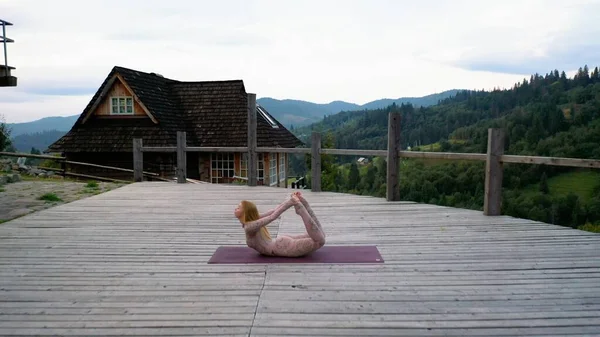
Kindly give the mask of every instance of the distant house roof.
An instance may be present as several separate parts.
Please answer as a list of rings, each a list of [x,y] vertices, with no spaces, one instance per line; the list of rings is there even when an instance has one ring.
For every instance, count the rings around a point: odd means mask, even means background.
[[[142,138],[144,146],[176,146],[176,131],[187,131],[187,146],[214,146],[235,147],[247,145],[247,94],[242,80],[191,82],[186,82],[169,79],[154,73],[147,73],[121,67],[114,67],[68,133],[48,148],[49,152],[131,152],[133,138]],[[131,90],[150,118],[100,118],[90,115],[101,100],[107,99],[106,94],[116,79],[122,80]],[[257,106],[257,146],[262,147],[295,147],[304,144],[272,116],[263,107]]]

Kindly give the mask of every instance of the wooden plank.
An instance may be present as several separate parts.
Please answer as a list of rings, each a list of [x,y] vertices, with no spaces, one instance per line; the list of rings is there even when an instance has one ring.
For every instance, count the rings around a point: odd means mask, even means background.
[[[134,173],[134,170],[130,169],[123,168],[110,166],[100,165],[96,164],[65,160],[64,162],[67,164],[83,166],[93,167],[111,170],[117,171]],[[143,173],[144,175],[153,176],[159,176],[157,175],[159,174],[145,171]],[[135,163],[135,158],[134,160],[134,165]],[[134,150],[135,152],[135,148],[134,146]]]
[[[142,150],[143,146],[142,138],[134,138],[133,141],[133,153],[134,181],[139,182],[143,181],[143,154]]]
[[[494,216],[501,215],[502,193],[503,167],[502,166],[501,157],[504,151],[504,132],[499,129],[488,129],[488,144],[486,162],[485,191],[484,202],[484,214],[488,216]]]
[[[321,149],[321,154],[338,155],[361,156],[379,156],[384,157],[388,155],[388,151],[384,150],[372,150],[350,149],[332,149],[326,148],[328,149]]]
[[[573,330],[578,331],[580,336],[588,336],[597,334],[598,326],[566,327],[514,327],[470,328],[443,328],[434,324],[430,325],[425,324],[413,325],[389,328],[381,326],[374,326],[370,327],[364,326],[357,327],[352,325],[345,327],[328,327],[288,326],[282,327],[278,326],[274,327],[268,326],[253,327],[251,337],[276,336],[386,336],[452,336],[456,337],[469,336],[540,336],[573,336]]]
[[[401,148],[400,144],[401,120],[400,112],[394,113],[390,112],[388,118],[388,139],[387,162],[386,193],[386,201],[400,201],[399,180],[400,182],[399,173],[399,168],[400,166],[398,152]]]
[[[258,177],[257,136],[257,117],[256,98],[256,94],[248,92],[247,97],[248,102],[247,133],[248,161],[247,165],[248,175],[247,185],[253,187],[257,186]]]
[[[177,135],[177,183],[180,184],[186,183],[187,170],[186,139],[186,133],[178,130]]]
[[[66,159],[65,157],[54,156],[44,155],[40,155],[24,153],[16,152],[2,152],[4,151],[0,152],[0,156],[17,157],[35,158],[40,159],[49,159],[58,161]]]
[[[541,165],[558,166],[574,167],[583,168],[600,168],[600,160],[596,159],[586,159],[572,158],[552,157],[529,156],[511,155],[502,155],[500,159],[503,163],[535,164]]]
[[[313,132],[311,138],[311,192],[321,192],[321,169],[322,171],[321,162],[321,135],[317,132]]]
[[[482,161],[486,161],[487,155],[478,153],[463,153],[441,152],[430,152],[408,151],[400,151],[398,155],[402,158],[429,159],[434,160],[463,160]]]
[[[285,175],[284,184],[284,188],[288,189],[289,171],[289,156],[288,154],[284,154],[285,160],[285,169],[284,173]]]
[[[311,148],[292,148],[272,147],[257,147],[256,151],[258,152],[265,153],[279,153],[298,154],[307,154],[311,152]]]
[[[166,153],[177,152],[177,147],[151,147],[145,146],[147,147],[143,147],[142,150],[144,152],[153,152]]]
[[[236,152],[246,152],[248,151],[248,147],[186,147],[186,151],[189,152],[217,152],[221,153]]]
[[[508,216],[488,217],[476,211],[403,202],[389,203],[385,199],[336,193],[303,191],[328,235],[328,245],[376,245],[386,262],[378,265],[337,264],[268,264],[210,265],[206,263],[220,245],[245,245],[245,236],[231,212],[240,199],[254,200],[261,211],[271,209],[289,196],[289,190],[258,186],[181,185],[158,182],[139,182],[90,198],[44,210],[5,223],[0,226],[0,313],[0,335],[173,335],[262,335],[281,336],[304,335],[326,336],[423,335],[594,335],[600,328],[600,235]],[[302,221],[291,208],[269,227],[271,234],[304,232]]]
[[[68,171],[64,173],[64,175],[69,176],[83,178],[93,179],[97,180],[114,182],[125,183],[131,183],[131,181],[129,181],[118,179],[97,176],[84,174],[69,172]]]

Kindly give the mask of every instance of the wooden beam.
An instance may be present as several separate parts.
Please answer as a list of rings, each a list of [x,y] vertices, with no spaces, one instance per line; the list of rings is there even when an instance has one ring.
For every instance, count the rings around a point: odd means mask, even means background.
[[[326,149],[321,149],[321,154],[338,155],[362,156],[379,156],[386,157],[389,151],[383,150],[371,150],[349,149],[334,149],[328,148]]]
[[[284,170],[285,177],[284,184],[284,188],[288,189],[288,179],[289,175],[288,170],[289,166],[288,163],[289,155],[286,153],[282,154],[283,156],[284,154],[284,162],[285,172]]]
[[[402,158],[431,159],[442,160],[462,160],[483,161],[487,161],[487,154],[483,153],[461,153],[439,152],[430,152],[408,151],[400,151],[398,155]]]
[[[386,189],[386,197],[387,201],[400,201],[399,184],[399,150],[401,149],[400,144],[401,118],[400,113],[396,112],[394,113],[389,113],[388,118],[388,141],[387,166]]]
[[[177,147],[143,147],[142,150],[142,152],[166,152],[168,153],[177,151]]]
[[[110,166],[88,163],[73,161],[64,161],[66,164],[84,166],[100,168],[110,170],[120,171],[125,172],[134,173],[135,170],[124,168]],[[141,172],[145,175],[152,176],[158,176],[158,174],[157,173],[145,172]]]
[[[307,154],[311,153],[311,149],[309,148],[292,148],[272,147],[257,147],[255,152],[262,153],[282,153],[303,154]]]
[[[248,151],[248,147],[186,147],[186,152],[239,152],[246,152]]]
[[[40,155],[24,153],[16,152],[0,152],[0,156],[19,157],[34,158],[43,159],[47,159],[59,161],[67,159],[64,157],[60,157],[45,155]]]
[[[69,172],[65,172],[65,175],[70,176],[82,178],[93,179],[97,180],[114,182],[125,183],[131,183],[131,181],[128,181],[116,179],[112,178],[102,177],[91,175],[82,174]]]
[[[117,78],[117,74],[114,74],[107,82],[98,96],[92,105],[89,110],[86,111],[84,117],[81,122],[81,124],[85,124],[87,120],[88,120],[99,105],[106,96],[109,91]]]
[[[257,134],[256,130],[257,126],[256,105],[256,94],[250,93],[247,94],[248,106],[248,111],[247,124],[248,128],[247,133],[248,161],[248,186],[257,186],[258,165],[257,160]]]
[[[116,75],[119,80],[123,85],[131,94],[134,100],[135,101],[139,104],[142,109],[146,114],[153,122],[153,123],[157,124],[159,123],[158,121],[149,110],[136,94],[134,90],[129,86],[125,80],[121,75],[117,73]]]
[[[508,155],[502,155],[500,160],[504,163],[514,163],[547,165],[556,166],[562,166],[584,168],[600,168],[600,160],[594,159],[563,158],[559,157],[542,157],[530,156]]]
[[[502,184],[503,172],[501,158],[504,151],[504,141],[505,135],[503,130],[499,129],[488,129],[488,142],[486,166],[485,186],[484,209],[484,215],[491,216],[501,215],[501,206],[502,202],[501,198],[502,192]]]
[[[317,132],[313,132],[311,142],[312,142],[311,147],[311,190],[314,192],[321,192],[321,135]]]
[[[143,146],[142,138],[134,138],[133,141],[133,157],[134,177],[134,181],[139,182],[143,181],[143,154],[142,150]]]
[[[276,186],[279,187],[281,186],[280,180],[281,182],[280,175],[281,169],[280,160],[280,156],[284,154],[276,153],[275,153],[270,154],[276,156],[276,173],[277,177],[276,179],[277,183]]]
[[[186,152],[186,132],[178,131],[177,134],[177,183],[186,183],[186,173],[187,169]]]

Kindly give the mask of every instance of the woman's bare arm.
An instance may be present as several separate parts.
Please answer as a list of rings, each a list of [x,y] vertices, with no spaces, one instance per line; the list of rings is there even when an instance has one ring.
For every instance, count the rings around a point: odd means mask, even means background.
[[[253,233],[257,232],[260,228],[269,224],[278,217],[285,211],[289,208],[294,205],[294,200],[290,199],[283,202],[283,203],[273,210],[268,212],[269,214],[259,219],[245,224],[244,228],[247,233]]]
[[[280,208],[285,206],[286,202],[288,202],[289,198],[288,200],[285,200],[280,204],[274,208],[265,212],[260,214],[259,217],[259,219],[261,219],[270,215],[274,212],[278,210]]]

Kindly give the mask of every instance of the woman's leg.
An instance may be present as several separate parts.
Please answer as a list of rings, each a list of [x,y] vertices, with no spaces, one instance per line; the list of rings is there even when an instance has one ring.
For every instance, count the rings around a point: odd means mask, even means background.
[[[310,215],[307,210],[302,203],[298,201],[298,202],[294,204],[295,209],[297,214],[302,218],[307,231],[307,233],[314,242],[322,247],[325,243],[325,235],[322,229]]]
[[[324,245],[315,241],[311,237],[305,238],[299,238],[295,239],[285,235],[280,237],[275,240],[274,245],[273,253],[277,256],[288,257],[298,257],[306,255],[317,250]]]
[[[322,226],[316,216],[309,204],[306,200],[301,194],[298,194],[296,195],[306,209],[310,215],[323,234],[324,236],[325,234],[322,227]]]

